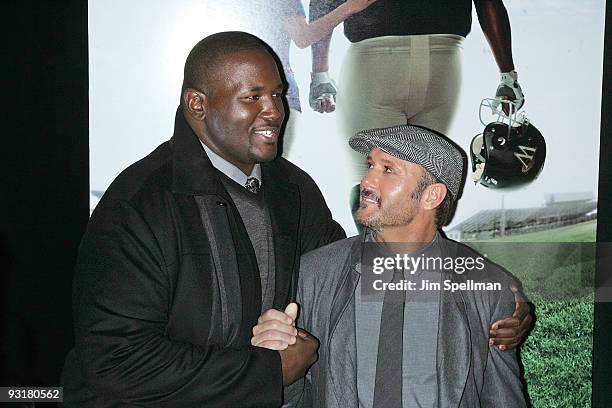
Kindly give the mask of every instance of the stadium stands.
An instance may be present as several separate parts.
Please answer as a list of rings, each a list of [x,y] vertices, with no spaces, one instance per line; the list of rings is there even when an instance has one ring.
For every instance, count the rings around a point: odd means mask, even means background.
[[[545,206],[539,207],[512,209],[492,209],[482,210],[465,220],[446,232],[449,238],[463,241],[484,240],[504,235],[521,234],[559,227],[596,219],[597,215],[597,201],[592,199],[592,194],[588,193],[565,193],[554,195],[546,195]]]

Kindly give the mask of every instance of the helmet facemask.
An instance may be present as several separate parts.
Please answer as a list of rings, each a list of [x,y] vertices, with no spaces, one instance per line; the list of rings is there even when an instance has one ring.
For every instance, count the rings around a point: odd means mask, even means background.
[[[534,180],[538,175],[544,163],[546,148],[544,139],[540,133],[529,121],[523,112],[518,113],[514,102],[497,98],[482,99],[479,111],[479,119],[485,127],[483,133],[476,135],[473,139],[470,146],[470,155],[472,159],[472,177],[475,182],[492,189],[509,189],[524,185]],[[491,116],[489,122],[484,119],[489,108]],[[507,106],[508,114],[504,113],[503,106]]]

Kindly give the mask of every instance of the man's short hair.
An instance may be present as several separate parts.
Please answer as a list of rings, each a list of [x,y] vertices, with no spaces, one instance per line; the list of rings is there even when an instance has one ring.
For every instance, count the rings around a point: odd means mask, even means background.
[[[259,50],[270,52],[268,45],[255,36],[244,32],[236,31],[229,31],[216,33],[206,37],[197,43],[190,52],[186,60],[184,68],[184,78],[182,87],[182,91],[188,88],[197,89],[206,92],[212,92],[211,82],[215,80],[216,71],[219,65],[223,61],[224,57],[232,53],[248,50]]]

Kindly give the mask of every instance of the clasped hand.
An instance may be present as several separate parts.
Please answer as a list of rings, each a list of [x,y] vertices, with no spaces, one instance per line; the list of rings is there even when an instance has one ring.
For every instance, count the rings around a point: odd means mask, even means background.
[[[315,363],[318,358],[318,350],[319,344],[318,340],[307,332],[295,326],[299,306],[295,303],[290,303],[284,312],[273,309],[268,310],[259,317],[258,323],[253,329],[252,345],[278,351],[281,358],[283,377],[283,384],[288,385],[305,375],[310,366]]]

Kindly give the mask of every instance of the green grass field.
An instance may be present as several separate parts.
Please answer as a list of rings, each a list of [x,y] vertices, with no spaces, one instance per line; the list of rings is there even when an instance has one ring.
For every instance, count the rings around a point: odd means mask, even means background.
[[[594,244],[577,244],[595,242],[596,222],[592,221],[555,229],[505,237],[469,244],[495,262],[503,266],[520,280],[528,297],[534,304],[537,321],[534,329],[521,349],[520,354],[532,406],[538,408],[579,408],[591,406],[591,381],[593,312]]]
[[[524,234],[500,237],[489,240],[486,242],[551,242],[595,242],[596,236],[596,220],[583,223],[547,230]]]

